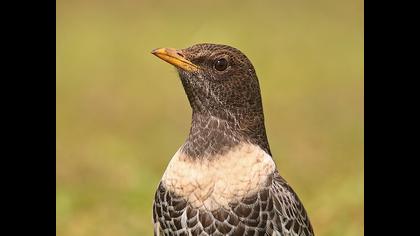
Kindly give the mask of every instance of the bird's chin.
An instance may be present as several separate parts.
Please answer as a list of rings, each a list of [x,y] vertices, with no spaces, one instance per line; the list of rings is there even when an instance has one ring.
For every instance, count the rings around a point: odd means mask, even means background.
[[[187,71],[177,68],[179,76],[185,88],[186,85],[188,87],[193,85],[194,84],[200,83],[202,77],[199,73]],[[187,89],[186,87],[185,89]]]
[[[177,69],[178,73],[181,79],[185,78],[189,78],[190,77],[192,73],[190,72],[188,72],[182,69],[178,68]]]
[[[177,68],[177,70],[181,79],[191,80],[191,79],[196,78],[200,75],[199,74],[195,72],[187,71],[183,69],[179,68]]]

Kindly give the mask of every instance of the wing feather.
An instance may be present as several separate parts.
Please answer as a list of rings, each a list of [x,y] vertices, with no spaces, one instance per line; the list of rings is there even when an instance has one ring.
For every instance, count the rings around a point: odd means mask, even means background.
[[[273,180],[271,188],[273,204],[274,213],[276,217],[271,221],[275,230],[281,232],[281,235],[298,235],[313,236],[314,234],[311,224],[305,209],[302,204],[297,195],[294,191],[283,178],[279,174],[277,170],[273,174]]]

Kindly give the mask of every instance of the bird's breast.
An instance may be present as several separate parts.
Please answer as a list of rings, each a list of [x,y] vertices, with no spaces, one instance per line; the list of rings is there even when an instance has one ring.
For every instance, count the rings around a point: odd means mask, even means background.
[[[224,154],[208,158],[197,159],[188,156],[180,150],[173,156],[162,178],[162,183],[166,189],[186,199],[193,207],[198,208],[203,207],[210,211],[223,207],[228,208],[230,203],[238,202],[245,197],[253,194],[258,191],[261,187],[266,185],[267,181],[275,170],[275,164],[270,156],[263,150],[259,146],[247,143],[242,143],[232,149]]]

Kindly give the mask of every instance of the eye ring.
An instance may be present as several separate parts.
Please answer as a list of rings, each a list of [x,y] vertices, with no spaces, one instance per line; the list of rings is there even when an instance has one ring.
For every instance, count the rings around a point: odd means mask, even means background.
[[[228,65],[228,61],[224,58],[219,58],[221,59],[217,59],[214,64],[214,68],[219,71],[223,71],[227,69]]]

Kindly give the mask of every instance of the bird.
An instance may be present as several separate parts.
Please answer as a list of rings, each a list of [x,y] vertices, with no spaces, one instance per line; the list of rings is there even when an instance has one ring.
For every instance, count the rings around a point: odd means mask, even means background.
[[[184,143],[175,153],[169,162],[156,191],[153,202],[153,213],[154,235],[248,235],[313,236],[314,232],[305,208],[292,188],[280,174],[272,157],[266,133],[260,87],[256,72],[250,60],[239,50],[231,46],[211,43],[199,43],[184,49],[160,48],[153,50],[152,54],[174,66],[177,71],[192,110],[192,119],[189,133]]]

